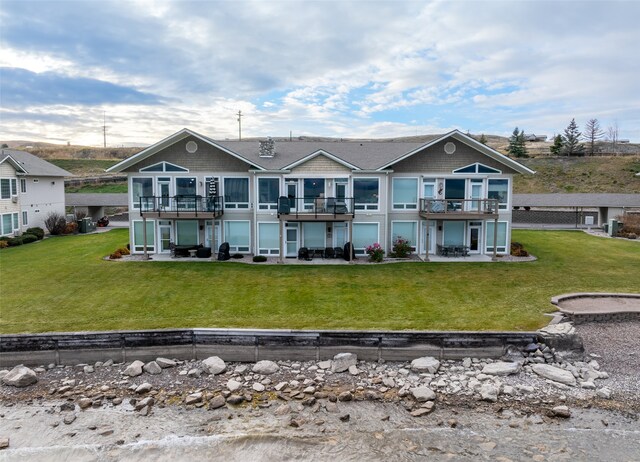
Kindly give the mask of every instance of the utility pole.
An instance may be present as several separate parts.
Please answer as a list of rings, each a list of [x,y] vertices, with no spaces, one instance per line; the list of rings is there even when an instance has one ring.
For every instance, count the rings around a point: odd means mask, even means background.
[[[106,111],[103,111],[103,143],[105,149],[106,147]]]
[[[237,119],[239,126],[239,133],[238,138],[240,142],[241,140],[241,122],[242,114],[240,109],[237,114],[238,118]]]

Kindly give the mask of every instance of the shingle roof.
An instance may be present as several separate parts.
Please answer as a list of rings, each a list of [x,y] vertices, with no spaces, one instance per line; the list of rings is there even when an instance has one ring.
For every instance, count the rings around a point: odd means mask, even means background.
[[[128,206],[128,193],[67,193],[65,196],[65,202],[67,206],[89,206],[112,207],[119,207]]]
[[[640,207],[640,194],[591,193],[575,193],[571,194],[513,194],[513,205],[522,207],[526,206],[537,207]]]
[[[7,149],[2,149],[2,153],[0,156],[2,158],[8,155],[21,165],[22,168],[26,171],[28,176],[61,177],[73,176],[71,173],[48,162],[32,154],[22,151]]]

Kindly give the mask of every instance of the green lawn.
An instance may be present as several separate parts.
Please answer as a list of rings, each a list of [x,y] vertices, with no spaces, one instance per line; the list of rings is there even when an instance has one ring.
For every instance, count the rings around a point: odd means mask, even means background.
[[[582,291],[640,292],[640,245],[636,242],[598,238],[580,232],[514,231],[514,238],[540,259],[534,263],[412,263],[346,266],[250,265],[234,262],[109,262],[100,258],[127,242],[127,230],[114,230],[104,234],[59,237],[0,251],[0,329],[1,333],[189,327],[221,327],[355,329],[478,330],[531,330],[543,325],[550,319],[542,314],[553,310],[549,297],[562,293]]]

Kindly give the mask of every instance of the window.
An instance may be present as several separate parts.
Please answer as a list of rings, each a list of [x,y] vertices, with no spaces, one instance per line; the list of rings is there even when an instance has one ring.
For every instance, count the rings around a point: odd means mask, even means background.
[[[0,198],[3,199],[10,199],[11,195],[11,190],[10,179],[6,178],[8,179],[2,178],[4,179],[0,179]]]
[[[143,197],[153,197],[153,178],[140,178],[132,178],[132,205],[134,209],[140,209],[140,199]],[[149,209],[153,204],[153,199],[151,198],[143,204],[143,210]]]
[[[176,245],[198,245],[198,220],[176,220]]]
[[[26,179],[22,178],[20,180],[20,192],[22,193],[26,193],[27,191],[27,183]]]
[[[417,178],[394,178],[392,182],[393,206],[394,209],[417,209],[418,197],[417,199],[418,182]]]
[[[313,208],[315,199],[320,197],[324,197],[325,187],[325,179],[312,178],[314,179],[303,179],[304,191],[304,198],[305,208]]]
[[[465,179],[447,179],[445,182],[445,199],[465,199]]]
[[[12,215],[12,214],[8,213],[10,214],[3,214],[1,217],[1,234],[4,235],[8,235],[12,233],[13,232]]]
[[[20,213],[16,212],[12,214],[13,222],[13,231],[15,232],[19,231],[20,227],[19,218],[19,214]]]
[[[353,223],[353,246],[356,254],[365,254],[366,247],[379,242],[378,229],[378,223]]]
[[[453,170],[453,173],[502,173],[501,171],[491,167],[479,163],[475,163],[458,169]]]
[[[231,252],[249,252],[250,242],[250,221],[224,221],[224,240],[229,243]]]
[[[249,178],[224,178],[224,192],[225,208],[245,209],[249,208]]]
[[[313,248],[325,248],[326,239],[326,227],[325,223],[303,223],[303,237],[304,247]]]
[[[262,255],[279,255],[279,223],[258,223],[258,253]]]
[[[186,195],[195,196],[197,192],[196,189],[196,177],[178,177],[175,179],[176,183],[176,196],[184,196]]]
[[[496,243],[497,241],[496,253],[505,253],[507,244],[507,222],[498,222],[497,234]],[[488,221],[486,224],[486,252],[493,252],[494,248],[494,228],[495,226],[493,221]]]
[[[28,224],[28,211],[22,211],[22,224],[23,226],[27,226]]]
[[[429,179],[425,178],[423,181],[423,197],[426,199],[435,199],[436,197],[436,180],[434,179]]]
[[[133,237],[134,243],[134,251],[139,252],[144,252],[144,221],[137,220],[133,222],[133,227],[134,233]],[[147,251],[150,252],[155,252],[155,220],[148,220],[146,223],[146,229]]]
[[[446,246],[450,246],[452,245],[459,246],[464,244],[464,235],[465,223],[462,221],[443,221],[443,244]]]
[[[277,209],[277,206],[279,194],[279,178],[258,178],[258,189],[259,209],[264,210],[273,210]]]
[[[507,179],[488,179],[488,199],[498,199],[499,209],[502,210],[507,210],[509,198],[508,199],[509,189],[509,184]]]
[[[353,180],[354,193],[355,209],[358,210],[378,210],[379,188],[379,179],[363,179],[357,178]]]
[[[417,222],[413,221],[393,221],[391,225],[392,240],[392,244],[400,237],[408,241],[414,251],[415,251],[417,240]]]
[[[10,182],[11,186],[11,195],[14,196],[18,194],[17,187],[17,180],[14,178],[12,178]]]

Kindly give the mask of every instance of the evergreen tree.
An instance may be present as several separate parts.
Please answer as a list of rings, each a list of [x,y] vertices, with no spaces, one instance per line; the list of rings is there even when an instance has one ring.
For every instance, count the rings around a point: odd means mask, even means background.
[[[584,154],[584,146],[579,143],[579,141],[582,135],[577,126],[575,119],[572,119],[568,126],[564,131],[563,141],[564,145],[563,154],[570,156],[580,156]]]
[[[563,145],[564,147],[563,139],[562,135],[558,134],[554,136],[554,144],[549,148],[552,155],[557,156],[561,155],[563,151]]]
[[[595,142],[601,139],[604,135],[604,131],[600,127],[599,122],[596,118],[588,120],[585,126],[585,131],[583,135],[584,139],[589,142],[589,155],[593,156],[595,152]]]
[[[509,140],[509,145],[507,149],[509,154],[515,157],[528,157],[525,145],[524,131],[519,131],[517,126],[514,130]]]
[[[483,134],[485,133],[481,134],[481,136],[479,140],[479,142],[485,145],[487,144],[487,139],[485,135]]]

